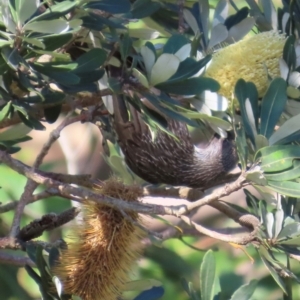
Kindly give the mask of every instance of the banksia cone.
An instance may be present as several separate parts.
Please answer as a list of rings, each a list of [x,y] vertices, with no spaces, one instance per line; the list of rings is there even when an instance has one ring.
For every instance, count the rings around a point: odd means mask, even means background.
[[[83,218],[82,223],[77,226],[75,231],[77,239],[68,245],[68,249],[63,250],[60,261],[53,272],[62,280],[64,287],[64,292],[79,296],[84,300],[113,300],[120,296],[123,290],[125,283],[129,280],[128,275],[134,263],[140,255],[141,249],[141,240],[143,233],[141,229],[135,226],[131,220],[140,221],[137,212],[126,212],[129,218],[124,217],[122,213],[115,209],[104,205],[95,203],[90,201],[86,201],[83,206]],[[137,198],[141,196],[141,190],[136,186],[126,186],[117,179],[110,179],[95,188],[103,195],[121,199],[125,201],[132,202],[137,201]]]
[[[282,53],[286,38],[285,35],[275,31],[268,31],[251,36],[224,48],[214,54],[211,63],[206,72],[206,76],[215,79],[221,84],[221,89],[217,92],[231,100],[235,85],[238,79],[242,78],[247,81],[251,81],[256,85],[260,97],[264,96],[269,84],[268,73],[274,78],[280,76],[279,64],[279,60],[282,56]]]

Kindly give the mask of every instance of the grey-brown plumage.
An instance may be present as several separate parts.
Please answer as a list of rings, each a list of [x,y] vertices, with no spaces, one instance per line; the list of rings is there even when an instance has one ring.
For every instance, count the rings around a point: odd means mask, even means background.
[[[185,186],[204,189],[214,185],[220,177],[228,172],[236,165],[237,157],[235,149],[232,141],[228,139],[223,139],[215,137],[209,142],[203,143],[198,147],[194,147],[186,125],[183,123],[175,120],[167,119],[168,127],[169,131],[175,135],[177,139],[166,133],[159,131],[154,141],[147,126],[141,118],[140,114],[130,105],[131,117],[130,122],[126,105],[121,96],[114,96],[114,125],[118,138],[118,142],[124,154],[126,162],[132,171],[143,179],[150,183],[155,184],[163,183],[175,186]]]

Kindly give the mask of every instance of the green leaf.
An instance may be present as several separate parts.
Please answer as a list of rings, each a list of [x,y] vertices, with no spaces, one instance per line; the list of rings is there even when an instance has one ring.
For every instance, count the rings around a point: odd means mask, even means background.
[[[26,42],[27,42],[27,43],[42,49],[45,49],[45,45],[38,39],[34,38],[22,37],[23,41]]]
[[[294,70],[294,69],[296,65],[296,59],[295,42],[295,37],[294,35],[290,35],[286,40],[283,51],[283,58],[287,64],[289,69],[290,70]]]
[[[281,142],[281,140],[285,139],[292,135],[300,130],[299,117],[299,115],[295,115],[289,119],[277,130],[273,133],[269,140],[270,144],[270,145],[274,144],[278,143],[277,144]]]
[[[112,14],[120,14],[129,12],[131,8],[131,5],[129,0],[102,0],[100,1],[92,1],[88,3],[85,7],[91,9],[96,9],[108,12]]]
[[[290,238],[292,238],[300,235],[300,223],[296,222],[288,224],[287,225],[282,228],[284,229],[282,229],[277,237],[277,239],[278,241],[283,240]]]
[[[143,58],[143,60],[145,65],[146,71],[148,75],[148,78],[150,78],[151,71],[154,65],[156,60],[156,55],[155,51],[156,50],[151,48],[153,47],[148,47],[146,43],[146,46],[142,46],[140,51]],[[148,43],[148,45],[152,45],[154,47],[151,43]]]
[[[183,61],[181,61],[175,74],[168,79],[167,82],[170,83],[178,81],[181,81],[190,77],[196,74],[211,60],[211,56],[207,55],[203,60],[197,61],[192,58],[188,58]]]
[[[260,248],[258,251],[259,251],[261,259],[265,265],[266,267],[269,271],[271,275],[276,282],[283,291],[283,292],[287,294],[284,282],[283,281],[276,271],[274,267],[263,255],[264,254],[260,252]]]
[[[236,290],[230,299],[233,300],[246,300],[251,299],[251,297],[253,294],[256,288],[258,281],[256,280],[251,280],[250,282],[244,285],[243,285]]]
[[[49,51],[53,51],[65,45],[72,40],[73,36],[71,33],[61,33],[63,34],[48,35],[44,37],[43,38],[43,43],[45,46],[45,50]]]
[[[0,48],[5,47],[3,46],[8,46],[12,44],[13,44],[13,40],[8,40],[0,39]]]
[[[66,72],[73,71],[77,68],[78,64],[75,62],[68,62],[62,63],[64,62],[59,63],[53,62],[50,62],[46,63],[36,63],[32,64],[32,67],[37,70],[37,71],[45,74],[55,72]]]
[[[0,57],[0,75],[3,75],[8,69],[9,71],[9,67],[7,63],[2,56],[1,54]],[[11,98],[9,97],[7,100],[8,100]],[[3,97],[2,93],[1,96]],[[2,89],[1,87],[0,91]]]
[[[12,104],[12,107],[13,105],[15,111],[20,112],[22,114],[27,118],[28,116],[28,107],[25,106],[27,105],[22,105],[22,104],[20,105],[16,104]]]
[[[268,181],[268,186],[273,190],[283,195],[298,198],[300,198],[300,183],[298,183],[290,181],[285,181],[281,182],[275,181]]]
[[[294,160],[293,162],[292,160],[293,167],[292,169],[277,173],[270,173],[272,174],[264,173],[264,174],[267,180],[276,181],[284,181],[296,179],[300,177],[300,160]]]
[[[66,96],[64,93],[56,91],[57,92],[46,90],[42,90],[41,94],[43,97],[43,99],[40,95],[27,97],[22,98],[19,100],[28,103],[39,103],[43,102],[45,104],[49,103],[54,104],[52,103],[61,104],[63,103]]]
[[[158,58],[153,67],[151,71],[150,82],[154,86],[166,81],[173,76],[176,72],[179,66],[180,62],[179,58],[172,54],[163,53],[159,58]]]
[[[296,147],[293,145],[275,145],[273,146],[266,146],[260,149],[255,155],[255,160],[262,156],[267,156],[274,153],[278,151],[283,151],[281,150],[289,149],[291,150]]]
[[[240,106],[243,123],[246,132],[253,144],[255,145],[255,138],[257,134],[258,110],[258,105],[257,107],[258,99],[258,93],[256,88],[254,84],[245,82],[243,79],[239,79],[236,84],[235,89],[235,94],[239,102]]]
[[[160,281],[153,279],[139,279],[141,280],[136,280],[130,281],[125,284],[125,291],[142,291],[147,290],[155,286],[162,286],[162,284]]]
[[[18,15],[17,10],[18,4],[17,2],[19,1],[13,0],[8,0],[10,1],[6,1],[1,5],[5,6],[3,5],[7,6],[7,4],[8,4],[10,11],[10,13],[13,19],[14,23],[18,23]]]
[[[44,109],[44,113],[46,121],[51,124],[55,122],[58,118],[60,114],[62,106],[60,105],[58,105],[53,107],[47,108]]]
[[[271,136],[278,121],[280,116],[282,113],[285,107],[287,99],[286,90],[287,85],[283,78],[275,78],[271,83],[265,95],[262,100],[261,115],[261,124],[260,133],[267,138]]]
[[[89,72],[82,72],[78,74],[77,74],[80,78],[79,84],[81,85],[84,84],[89,84],[97,81],[102,78],[105,73],[105,69],[99,69],[97,70],[93,70]]]
[[[300,246],[300,238],[298,235],[297,237],[289,239],[285,239],[278,242],[281,245],[286,245],[295,247],[299,248]]]
[[[276,238],[282,229],[284,218],[285,213],[284,213],[283,209],[279,208],[281,209],[277,209],[274,215],[274,232],[273,237]]]
[[[225,20],[224,25],[229,29],[235,25],[236,25],[242,21],[243,20],[247,18],[249,12],[249,8],[248,7],[244,7],[240,9],[239,9],[236,14],[233,14],[231,15]]]
[[[40,277],[30,266],[26,265],[25,264],[25,269],[30,277],[39,285],[41,283],[41,279]]]
[[[242,128],[237,128],[236,131],[236,142],[237,152],[241,166],[242,170],[244,170],[244,172],[247,168],[248,147],[246,139],[245,132]]]
[[[4,146],[4,143],[7,147],[11,147],[15,145],[16,144],[24,142],[31,140],[33,139],[29,136],[24,136],[24,137],[17,139],[11,139],[11,138],[7,140],[1,140],[1,142]]]
[[[183,15],[185,20],[189,26],[192,30],[195,36],[196,40],[200,41],[201,40],[200,29],[197,21],[195,17],[191,11],[185,8],[184,10],[183,8]],[[199,42],[195,41],[196,44]],[[199,48],[197,47],[196,47],[197,49]]]
[[[255,136],[255,141],[256,149],[259,150],[263,148],[268,147],[269,145],[268,139],[264,136],[260,134],[259,134]]]
[[[158,2],[154,2],[150,0],[138,0],[133,3],[131,11],[131,15],[133,19],[141,19],[147,17],[151,15],[158,10],[161,6],[162,5]]]
[[[214,251],[210,250],[208,251],[207,251],[203,258],[203,259],[200,270],[200,281],[201,299],[204,300],[212,300],[214,295],[215,274],[216,270],[216,264],[213,252]]]
[[[190,43],[189,39],[184,36],[185,35],[175,34],[169,38],[163,49],[163,53],[174,54],[185,45]]]
[[[198,52],[199,47],[202,47],[200,46],[201,42],[201,34],[199,30],[194,34],[196,34],[191,43],[191,49],[190,56],[196,58],[197,58]],[[184,12],[186,11],[188,10],[184,10]]]
[[[51,283],[52,283],[52,279],[49,273],[47,264],[43,256],[43,251],[42,247],[38,246],[36,252],[36,263],[40,273],[41,277],[41,282],[39,285],[40,291],[43,297],[43,300],[53,300],[53,296],[50,296],[50,292],[53,287]]]
[[[156,38],[160,36],[160,35],[159,31],[155,30],[151,28],[129,28],[129,35],[133,38],[141,39],[146,40],[156,39]]]
[[[215,92],[219,90],[220,86],[218,82],[210,78],[200,77],[198,78],[191,78],[181,81],[172,83],[164,82],[156,85],[157,88],[163,90],[164,92],[171,93],[179,95],[194,95],[202,93],[205,90],[209,90],[213,92]]]
[[[197,297],[196,293],[193,288],[192,284],[189,282],[187,282],[185,278],[183,278],[181,279],[181,283],[183,287],[183,288],[189,296],[190,298],[190,300],[199,300],[198,295]]]
[[[128,33],[126,33],[123,37],[120,43],[120,51],[122,59],[125,63],[127,57],[130,53],[130,52],[132,45],[132,39],[130,38]]]
[[[24,62],[24,59],[18,54],[18,50],[14,48],[8,47],[10,46],[4,46],[6,47],[2,47],[1,52],[2,56],[10,68],[11,68],[16,71],[17,71],[18,68],[20,64]]]
[[[103,65],[107,57],[106,51],[102,49],[98,48],[93,48],[79,57],[76,61],[77,65],[78,64],[77,68],[73,71],[74,73],[89,72],[98,68]]]
[[[122,88],[122,86],[120,82],[121,81],[116,78],[111,77],[109,78],[108,79],[108,86],[113,92],[117,94],[121,92]]]
[[[194,106],[199,112],[207,113],[205,107],[208,107],[210,110],[218,112],[223,112],[227,111],[229,105],[228,104],[228,99],[217,93],[215,92],[205,91],[199,96],[200,100],[196,98],[192,99],[191,98],[191,102]],[[202,105],[205,104],[205,106]]]
[[[186,117],[182,114],[181,114],[176,111],[172,110],[172,108],[170,107],[166,107],[160,104],[162,104],[162,103],[157,97],[153,95],[148,93],[144,93],[143,96],[147,98],[158,110],[159,111],[172,119],[175,119],[182,122],[189,124],[190,126],[197,127],[198,125],[195,121],[187,117]],[[141,106],[142,104],[144,110],[148,111],[145,106],[141,103]],[[153,114],[152,112],[152,116],[153,118]]]
[[[149,88],[149,83],[145,75],[139,70],[135,68],[133,68],[132,71],[133,74],[139,81],[144,87]]]
[[[21,113],[18,110],[18,114],[22,122],[27,126],[33,129],[38,130],[45,130],[45,128],[40,121],[37,120],[31,117],[30,116],[26,117]]]
[[[69,25],[67,21],[62,19],[58,19],[54,20],[48,20],[32,22],[26,24],[23,28],[24,30],[42,33],[46,33],[55,34],[63,33],[69,29]]]
[[[126,28],[121,22],[122,19],[111,19],[105,18],[99,15],[90,12],[89,15],[81,17],[81,19],[83,22],[83,24],[82,25],[87,28],[94,30],[101,31],[106,27],[117,29],[126,29]]]
[[[16,22],[17,24],[16,12],[13,6],[11,5],[11,1],[2,1],[1,4],[1,22],[4,26],[8,32],[15,34],[16,34]]]
[[[26,250],[27,254],[31,260],[35,263],[36,261],[36,250],[37,246],[34,244],[26,244]]]
[[[12,104],[12,102],[10,101],[1,109],[0,114],[0,122],[6,118],[9,114],[11,110]]]
[[[4,131],[3,130],[0,134],[0,141],[3,141],[16,140],[20,139],[27,135],[32,129],[28,127],[21,123],[10,127]]]
[[[273,237],[273,232],[274,220],[274,216],[272,212],[267,212],[264,217],[264,224],[266,227],[267,234],[270,239],[274,238]]]
[[[52,247],[49,252],[49,264],[50,268],[51,268],[57,265],[57,264],[59,260],[60,253],[58,249],[54,247]]]
[[[202,38],[204,45],[205,48],[207,48],[208,43],[209,25],[209,11],[210,9],[209,4],[209,0],[203,0],[198,2],[199,12],[200,13],[198,21],[200,24],[200,32],[203,33]],[[196,5],[198,4],[196,2],[194,7],[198,7]]]
[[[18,4],[17,13],[19,18],[19,22],[22,24],[24,24],[26,20],[28,20],[36,11],[38,7],[37,2],[36,0],[18,0],[19,6]]]
[[[246,199],[247,205],[256,216],[260,215],[259,214],[259,209],[258,202],[259,204],[259,199],[257,198],[247,190],[245,189],[243,189],[244,192],[246,196]]]
[[[293,166],[293,161],[300,158],[300,147],[295,145],[280,145],[280,147],[276,146],[267,147],[262,149],[261,148],[261,154],[270,152],[268,153],[271,153],[264,156],[264,155],[260,158],[261,160],[261,169],[265,172],[274,172],[283,171]],[[266,148],[271,148],[267,150]],[[264,150],[263,149],[266,149],[266,151]]]
[[[77,1],[71,1],[65,0],[63,1],[58,3],[50,6],[50,7],[46,9],[44,13],[33,18],[28,23],[44,20],[50,20],[57,19],[60,17],[64,16],[74,9],[77,5]]]
[[[55,80],[57,83],[65,85],[75,85],[80,82],[80,77],[70,72],[48,72],[46,75]]]
[[[38,93],[39,92],[35,91],[34,86],[33,87],[32,83],[28,77],[26,73],[21,72],[20,68],[18,71],[19,81],[20,87],[22,87],[27,91],[32,91],[36,93]]]

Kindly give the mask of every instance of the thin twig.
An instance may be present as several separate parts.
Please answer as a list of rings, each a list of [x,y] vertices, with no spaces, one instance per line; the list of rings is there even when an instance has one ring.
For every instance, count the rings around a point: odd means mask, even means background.
[[[109,89],[104,89],[94,93],[77,94],[76,96],[72,95],[66,95],[65,102],[62,106],[62,110],[61,111],[66,113],[70,111],[74,108],[83,108],[96,105],[101,101],[101,97],[111,95],[112,91]],[[58,105],[56,103],[49,103],[45,104],[37,104],[33,106],[31,112],[28,113],[36,119],[40,120],[44,118],[44,109],[53,107]],[[12,125],[15,125],[22,122],[17,113],[11,118],[6,118],[0,122],[0,129],[2,129]]]
[[[54,188],[49,188],[49,189],[34,195],[32,195],[32,198],[28,200],[26,205],[54,196],[60,196],[60,194],[58,190]],[[3,213],[5,213],[12,210],[16,208],[18,204],[18,201],[11,201],[11,202],[4,204],[0,206],[0,214]],[[66,197],[65,195],[65,198],[72,200],[78,201],[76,197],[71,197],[73,196]],[[69,182],[71,183],[75,183],[76,185],[76,179],[75,182]],[[63,177],[67,179],[69,178],[67,177]],[[78,176],[74,175],[75,178]],[[69,180],[71,178],[70,176]]]
[[[30,178],[29,177],[25,186],[23,194],[21,196],[15,211],[14,218],[12,224],[10,233],[9,237],[15,237],[18,235],[20,228],[20,220],[26,205],[31,198],[34,191],[39,184]],[[44,145],[41,150],[36,159],[33,165],[32,170],[33,171],[38,168],[47,154],[49,150],[53,144],[59,137],[62,130],[67,126],[76,122],[83,120],[87,118],[87,114],[83,114],[78,116],[72,117],[66,117],[62,123],[54,130],[52,131],[48,140]]]
[[[22,245],[21,244],[17,239],[8,237],[4,237],[0,238],[0,249],[6,249],[17,250],[22,249]]]
[[[185,0],[179,0],[177,1],[178,11],[178,32],[182,34],[185,30],[184,25],[184,21],[183,12]]]
[[[3,213],[5,213],[16,208],[18,204],[18,201],[11,201],[11,202],[4,204],[0,206],[0,214]],[[27,202],[27,204],[32,203],[33,203],[42,199],[44,199],[51,196],[47,191],[44,191],[42,192],[31,196],[33,197]]]
[[[249,184],[248,182],[247,184],[244,174],[241,174],[237,180],[235,182],[225,185],[222,189],[214,191],[213,193],[197,201],[190,203],[187,207],[187,211],[191,211],[202,206],[209,204],[214,201],[218,200],[221,198],[229,195],[236,191],[240,190],[243,187]],[[182,214],[181,210],[179,213]]]
[[[241,245],[246,245],[256,239],[256,235],[258,228],[254,228],[252,232],[248,233],[247,235],[243,234],[242,236],[238,236],[230,234],[226,234],[219,232],[215,229],[212,230],[205,227],[192,221],[188,216],[180,216],[181,219],[189,225],[193,227],[198,231],[203,234],[208,236],[225,242],[238,244]]]
[[[21,267],[25,267],[23,266],[28,265],[32,267],[35,267],[35,263],[30,259],[28,257],[24,257],[10,254],[6,253],[0,252],[0,264],[7,264],[16,266]]]
[[[26,184],[24,188],[24,191],[21,196],[17,206],[15,212],[10,232],[9,236],[12,238],[17,236],[18,233],[20,228],[20,220],[28,200],[31,198],[34,191],[38,185],[34,180],[28,179]]]

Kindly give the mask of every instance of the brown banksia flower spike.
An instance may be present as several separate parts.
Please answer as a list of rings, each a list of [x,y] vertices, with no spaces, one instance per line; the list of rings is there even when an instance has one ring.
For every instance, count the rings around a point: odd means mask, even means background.
[[[129,275],[133,265],[139,257],[142,249],[141,241],[143,236],[143,230],[132,223],[140,221],[137,212],[126,212],[128,218],[118,210],[107,206],[90,201],[86,201],[83,205],[83,218],[81,223],[75,226],[75,238],[73,242],[68,245],[68,249],[63,250],[58,264],[55,268],[53,273],[58,276],[63,283],[65,293],[79,296],[84,300],[113,300],[120,296],[123,291],[125,283],[129,281]],[[130,202],[138,201],[138,197],[142,196],[141,189],[137,186],[126,186],[119,179],[113,178],[95,187],[95,190],[104,195],[124,200]]]

